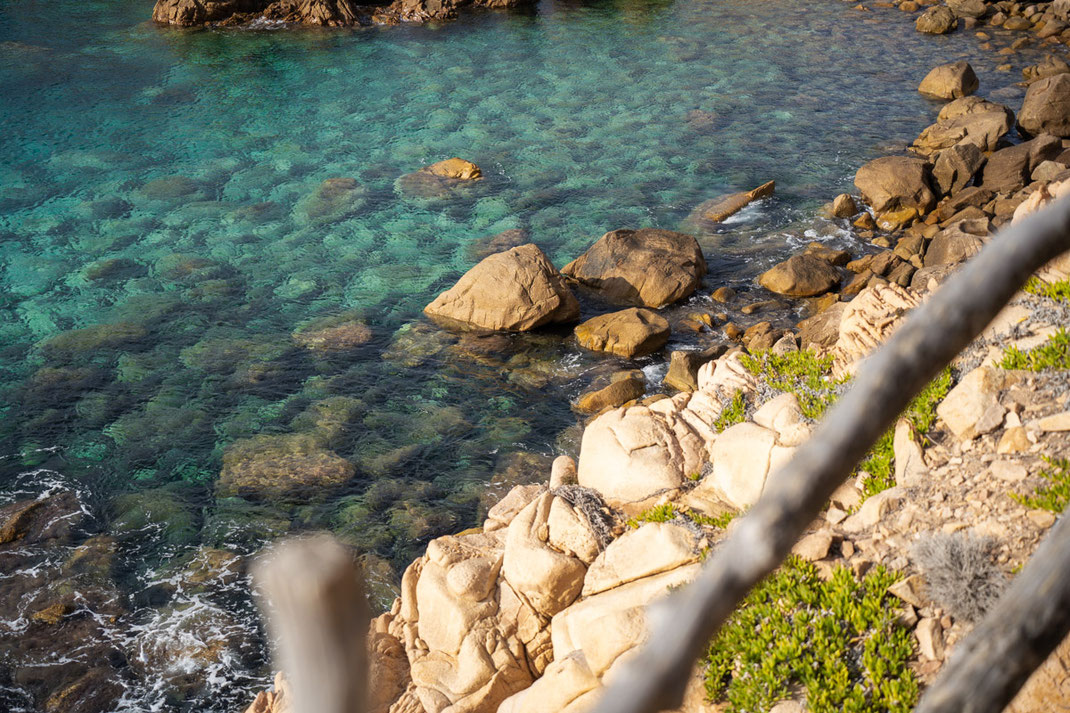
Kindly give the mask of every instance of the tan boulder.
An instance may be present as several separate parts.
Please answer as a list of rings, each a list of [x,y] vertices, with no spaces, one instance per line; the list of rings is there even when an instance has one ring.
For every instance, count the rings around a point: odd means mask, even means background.
[[[924,262],[925,267],[936,267],[946,265],[955,265],[969,259],[981,251],[985,242],[980,236],[968,232],[963,228],[972,228],[971,221],[964,221],[952,225],[941,231],[934,237],[926,251]]]
[[[858,213],[858,208],[854,199],[851,195],[844,193],[836,196],[833,201],[831,206],[830,213],[833,217],[846,219],[852,217]]]
[[[550,535],[548,521],[554,496],[547,491],[531,503],[514,518],[507,531],[502,573],[511,587],[542,615],[551,616],[562,610],[579,596],[587,569],[581,560],[554,549],[548,543]]]
[[[1043,134],[1029,141],[993,152],[987,159],[983,172],[983,187],[997,193],[1013,193],[1030,182],[1032,173],[1043,161],[1056,158],[1062,151],[1061,141],[1054,136]]]
[[[929,185],[930,165],[922,159],[900,156],[890,156],[876,159],[865,164],[856,172],[855,185],[874,209],[879,212],[903,208],[915,208],[920,213],[927,213],[935,204],[936,198]]]
[[[1045,133],[1064,138],[1070,137],[1070,74],[1057,74],[1057,75],[1040,79],[1029,86],[1018,117],[1019,128],[1030,135],[1036,135]]]
[[[711,222],[721,222],[738,212],[754,201],[773,195],[775,188],[775,181],[769,181],[754,189],[747,191],[735,193],[702,203],[693,211],[692,216]]]
[[[575,651],[566,656],[560,657],[548,666],[542,677],[529,688],[510,697],[501,704],[498,713],[561,713],[569,708],[572,703],[588,692],[600,687],[600,680],[590,669],[583,651]]]
[[[940,5],[931,7],[919,16],[915,23],[917,31],[928,34],[946,34],[957,28],[957,19],[953,11],[946,6]]]
[[[967,185],[985,162],[985,157],[982,151],[976,145],[966,142],[954,145],[938,152],[932,172],[934,186],[940,194],[947,195],[958,193]]]
[[[799,254],[794,256],[763,273],[758,279],[759,284],[773,292],[792,297],[809,297],[822,294],[836,287],[839,283],[839,274],[836,269],[826,261],[809,254]]]
[[[514,486],[499,502],[489,509],[483,528],[488,533],[508,526],[516,515],[545,490],[545,486],[540,484]]]
[[[595,317],[575,327],[575,334],[580,346],[595,351],[605,351],[627,358],[643,356],[658,350],[667,343],[670,333],[669,322],[653,311],[639,308],[632,308]]]
[[[941,110],[936,123],[924,129],[911,146],[915,152],[928,156],[957,144],[968,143],[976,146],[984,152],[997,150],[1000,141],[1014,126],[1013,113],[1004,106],[973,96],[969,96],[951,101]]]
[[[597,413],[607,408],[617,407],[642,396],[645,392],[645,381],[641,371],[625,372],[618,378],[614,378],[610,384],[602,388],[586,392],[580,395],[574,405],[575,410],[585,413]]]
[[[996,369],[988,367],[979,367],[970,372],[954,387],[937,407],[937,414],[959,440],[968,440],[982,434],[991,432],[1002,425],[1005,410],[999,401],[1001,381]]]
[[[598,555],[601,549],[600,541],[591,528],[585,516],[562,498],[555,497],[551,505],[547,521],[548,533],[547,543],[556,550],[579,560],[585,564],[590,565]]]
[[[424,171],[440,177],[458,180],[476,180],[482,178],[482,173],[480,168],[475,164],[466,160],[454,157],[434,163],[422,169]]]
[[[581,256],[563,268],[562,272],[614,302],[659,308],[689,296],[697,287],[701,278],[706,272],[706,264],[699,245],[693,236],[665,230],[648,228],[637,230],[616,230],[605,234]]]
[[[453,287],[441,294],[423,310],[428,316],[447,325],[493,330],[526,331],[548,324],[573,322],[579,318],[579,304],[553,265],[537,246],[529,244],[488,256],[463,275]]]
[[[979,85],[978,79],[972,67],[965,60],[933,67],[919,85],[918,91],[924,95],[938,99],[950,100],[973,94],[977,89]]]
[[[923,485],[928,477],[928,470],[925,464],[923,450],[918,440],[918,436],[911,422],[906,419],[900,419],[897,423],[894,430],[893,449],[895,468],[895,481],[897,485],[909,487]]]
[[[705,460],[705,441],[679,414],[656,407],[665,401],[649,406],[635,406],[609,411],[589,423],[582,436],[578,473],[578,484],[597,490],[611,505],[643,500],[658,492],[681,487],[689,476],[700,471]]]
[[[582,593],[585,598],[639,579],[680,567],[698,560],[695,535],[689,530],[676,524],[664,522],[642,524],[638,529],[627,532],[610,544],[592,563],[585,578]]]
[[[744,422],[731,427],[718,436],[712,447],[710,456],[713,463],[713,473],[705,479],[711,483],[728,503],[740,510],[755,504],[763,491],[770,473],[788,461],[794,452],[794,448],[777,445],[777,433],[752,422]]]

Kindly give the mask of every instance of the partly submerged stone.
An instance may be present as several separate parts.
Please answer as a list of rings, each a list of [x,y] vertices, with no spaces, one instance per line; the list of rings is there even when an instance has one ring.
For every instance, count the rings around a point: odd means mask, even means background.
[[[964,60],[935,67],[927,74],[918,87],[918,91],[924,95],[938,99],[950,100],[973,94],[979,86],[979,81],[972,67]]]
[[[890,156],[876,159],[865,164],[857,171],[854,183],[868,203],[878,212],[902,208],[916,208],[920,214],[927,213],[935,204],[936,198],[930,186],[930,166],[925,160],[902,156]]]
[[[337,486],[349,480],[355,473],[355,467],[343,458],[323,447],[320,440],[310,434],[285,434],[281,435],[263,435],[236,441],[227,448],[223,456],[223,467],[217,486],[217,494],[221,497],[236,495],[255,497],[287,496],[303,490]]]
[[[616,375],[610,384],[602,388],[586,392],[577,399],[574,405],[575,410],[585,413],[597,413],[607,408],[618,407],[642,396],[645,392],[645,381],[641,371],[637,370]]]
[[[699,245],[693,236],[666,230],[648,228],[637,230],[616,230],[605,234],[581,256],[563,268],[562,272],[614,302],[659,308],[689,296],[697,287],[701,278],[706,272],[706,264]]]
[[[934,6],[927,10],[918,17],[915,24],[917,31],[928,34],[946,34],[956,29],[958,21],[953,11],[945,6]]]
[[[643,356],[658,350],[667,343],[670,333],[670,327],[668,321],[651,310],[635,308],[625,310],[595,317],[577,326],[575,332],[579,344],[585,348],[597,351],[605,351],[629,358]]]
[[[723,197],[704,202],[693,211],[692,216],[711,222],[721,222],[738,212],[754,201],[773,195],[775,188],[775,181],[769,181],[752,190],[734,193]]]
[[[449,159],[443,160],[421,169],[433,175],[445,178],[460,180],[475,180],[483,177],[481,170],[476,164],[463,159],[454,157]]]
[[[579,305],[557,270],[537,246],[529,244],[488,256],[462,276],[454,286],[441,294],[423,310],[429,317],[446,325],[493,330],[526,331],[548,324],[572,322],[579,318]]]
[[[776,265],[758,278],[759,284],[773,292],[791,297],[808,297],[820,295],[836,287],[839,283],[840,277],[838,271],[826,261],[809,254],[800,254],[793,256],[787,260]]]

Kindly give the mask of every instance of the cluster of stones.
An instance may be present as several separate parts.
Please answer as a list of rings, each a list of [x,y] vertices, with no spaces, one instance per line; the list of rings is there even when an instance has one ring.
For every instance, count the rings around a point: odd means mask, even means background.
[[[945,5],[936,0],[883,0],[872,3],[872,7],[896,7],[904,12],[918,14],[915,20],[915,27],[920,32],[928,34],[945,34],[956,31],[960,26],[967,30],[985,26],[1009,30],[1030,32],[1047,44],[1070,43],[1070,4],[1064,0],[1030,3],[1013,2],[1006,0],[991,2],[984,0],[947,0]]]
[[[397,24],[403,22],[422,22],[455,18],[459,10],[467,7],[506,8],[524,5],[531,0],[399,0],[377,3],[372,0],[362,3],[351,0],[157,0],[151,19],[160,24],[183,27],[218,26],[241,26],[260,21],[271,21],[310,26],[343,27]]]

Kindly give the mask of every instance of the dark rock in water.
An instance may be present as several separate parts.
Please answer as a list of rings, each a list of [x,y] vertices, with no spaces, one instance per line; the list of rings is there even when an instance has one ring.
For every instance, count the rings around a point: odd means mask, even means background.
[[[72,530],[80,523],[84,516],[84,512],[75,494],[69,491],[62,491],[55,495],[39,500],[29,500],[17,501],[0,508],[0,545],[16,542],[24,544],[64,543],[70,540]]]
[[[140,192],[144,197],[155,200],[177,200],[182,199],[191,200],[195,197],[199,197],[200,184],[193,179],[183,176],[169,176],[149,181],[142,186]]]
[[[291,495],[303,490],[317,490],[339,485],[351,479],[356,471],[352,464],[322,446],[316,438],[308,434],[288,434],[284,435],[263,435],[234,442],[224,451],[223,468],[217,483],[217,493],[222,497],[237,495],[259,498]]]
[[[719,357],[728,349],[725,345],[719,345],[704,351],[673,351],[670,356],[670,363],[668,371],[664,379],[664,384],[679,391],[690,392],[696,391],[698,387],[697,378],[698,370],[702,365]]]
[[[339,221],[356,213],[363,207],[365,190],[352,178],[330,178],[325,180],[310,194],[298,202],[295,208],[295,214],[311,225],[318,225]]]
[[[50,713],[105,713],[112,710],[124,690],[114,670],[109,667],[102,666],[90,670],[69,685],[55,692],[46,700],[44,708]]]
[[[341,314],[318,318],[302,326],[292,334],[295,343],[312,351],[321,352],[334,352],[351,350],[372,340],[372,332],[356,312],[346,312]]]
[[[658,229],[623,230],[608,232],[581,256],[563,268],[562,273],[599,293],[610,301],[659,308],[680,300],[693,293],[708,268],[700,248],[693,235]]]
[[[44,353],[51,358],[70,358],[105,350],[114,350],[132,345],[145,337],[147,333],[143,326],[131,323],[120,322],[109,324],[101,324],[60,333],[44,342],[41,346]]]
[[[515,247],[531,242],[528,232],[524,229],[514,228],[497,234],[476,240],[468,246],[467,253],[470,260],[478,261],[494,253],[503,252]]]

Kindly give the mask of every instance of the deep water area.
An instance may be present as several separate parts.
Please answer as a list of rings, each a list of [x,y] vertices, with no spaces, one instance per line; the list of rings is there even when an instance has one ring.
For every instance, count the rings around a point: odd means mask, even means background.
[[[908,144],[940,108],[915,91],[930,66],[965,58],[977,69],[983,95],[1017,109],[1023,92],[967,31],[937,38],[916,33],[911,18],[894,10],[860,12],[841,0],[543,1],[530,11],[473,13],[449,24],[342,30],[280,28],[182,32],[150,24],[151,1],[29,0],[0,4],[0,503],[47,498],[63,531],[5,552],[0,578],[0,710],[37,711],[73,680],[122,691],[102,710],[238,712],[271,675],[244,570],[246,558],[286,533],[330,529],[363,554],[376,606],[388,605],[401,570],[433,537],[479,525],[488,503],[514,484],[546,479],[551,457],[578,451],[579,421],[568,402],[597,378],[622,367],[644,368],[656,390],[665,356],[630,362],[584,352],[561,330],[522,335],[458,335],[427,323],[420,310],[484,255],[489,236],[520,228],[561,268],[609,229],[646,227],[680,229],[696,204],[775,179],[777,193],[721,225],[696,231],[711,269],[704,287],[674,315],[710,308],[709,290],[727,284],[762,299],[753,276],[811,240],[862,250],[846,222],[817,218],[817,207],[848,188],[859,164]],[[292,494],[229,492],[217,487],[225,453],[287,456],[310,439],[353,465],[356,475],[339,486]],[[452,155],[476,162],[486,178],[448,191],[412,192],[398,178]],[[669,348],[693,348],[717,342],[720,334],[677,331]],[[336,327],[344,345],[329,350],[301,335]],[[609,309],[581,293],[585,317]]]

